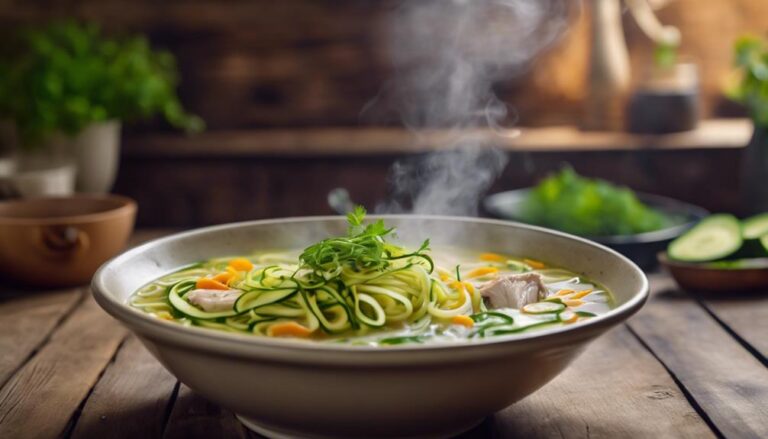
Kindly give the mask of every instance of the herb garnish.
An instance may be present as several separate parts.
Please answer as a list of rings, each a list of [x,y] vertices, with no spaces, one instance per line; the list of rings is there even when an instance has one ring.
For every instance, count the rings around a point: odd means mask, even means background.
[[[428,261],[432,267],[431,257],[423,253],[429,250],[429,240],[425,240],[416,252],[404,254],[400,248],[387,243],[385,238],[393,234],[395,228],[387,228],[382,219],[364,226],[363,222],[367,213],[364,207],[358,206],[346,216],[349,224],[347,236],[328,238],[306,248],[300,256],[302,264],[312,269],[317,273],[335,273],[346,267],[350,268],[356,271],[371,270],[382,270],[387,268],[392,260],[407,257],[420,257]]]

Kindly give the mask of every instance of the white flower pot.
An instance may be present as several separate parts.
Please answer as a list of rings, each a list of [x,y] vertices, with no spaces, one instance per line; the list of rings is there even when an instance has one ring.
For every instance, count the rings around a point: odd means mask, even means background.
[[[45,144],[29,149],[21,149],[12,123],[0,121],[0,145],[5,149],[16,149],[17,153],[0,161],[0,197],[15,196],[30,197],[70,195],[75,192],[98,193],[108,193],[115,181],[119,160],[119,150],[121,125],[119,121],[109,121],[91,124],[74,137],[61,134],[53,135]]]
[[[3,196],[19,196],[23,198],[28,198],[72,195],[74,192],[76,169],[73,163],[52,163],[45,167],[38,167],[31,169],[25,169],[23,165],[11,175],[0,177],[0,184]]]
[[[118,120],[109,121],[91,124],[75,136],[71,137],[60,135],[56,136],[50,141],[48,146],[60,156],[69,157],[74,161],[77,169],[76,188],[78,192],[93,193],[106,193],[110,191],[115,180],[118,169],[121,125]]]

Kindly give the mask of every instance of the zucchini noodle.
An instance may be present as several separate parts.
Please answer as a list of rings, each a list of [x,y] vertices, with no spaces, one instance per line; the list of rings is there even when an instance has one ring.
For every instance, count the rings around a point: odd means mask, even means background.
[[[518,333],[533,329],[572,323],[607,311],[612,305],[611,294],[571,272],[533,260],[516,258],[494,253],[471,254],[454,249],[441,252],[448,257],[435,265],[427,240],[413,252],[386,242],[384,237],[393,232],[380,221],[363,227],[364,211],[357,210],[349,217],[350,229],[347,236],[329,238],[306,248],[299,256],[291,252],[265,252],[247,257],[223,257],[188,266],[145,285],[129,298],[130,305],[156,317],[186,325],[257,336],[302,338],[359,344],[388,345],[422,342],[440,337],[457,340]],[[511,308],[488,309],[480,291],[500,277],[515,276],[537,279],[540,296],[519,309]]]
[[[336,273],[317,274],[296,264],[288,264],[283,261],[296,260],[288,254],[271,253],[252,258],[255,266],[238,280],[227,285],[232,289],[244,292],[235,303],[231,315],[200,310],[190,315],[187,308],[176,308],[169,300],[169,295],[173,290],[183,301],[198,279],[226,272],[226,259],[217,259],[173,273],[143,287],[130,300],[131,305],[158,316],[191,322],[196,325],[229,331],[244,332],[265,335],[268,327],[276,323],[290,321],[300,324],[313,332],[319,328],[322,335],[346,333],[364,334],[375,328],[411,325],[418,321],[423,327],[435,320],[447,320],[454,316],[479,311],[472,308],[473,296],[464,288],[451,288],[434,273],[429,273],[430,263],[418,256],[393,260],[385,270],[356,271],[349,267],[343,267]]]

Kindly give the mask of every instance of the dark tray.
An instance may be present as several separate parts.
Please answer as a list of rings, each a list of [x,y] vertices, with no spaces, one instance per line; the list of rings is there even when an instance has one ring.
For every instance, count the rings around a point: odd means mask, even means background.
[[[658,267],[657,253],[664,251],[669,243],[691,227],[702,218],[708,215],[708,211],[700,207],[662,196],[641,193],[637,193],[638,198],[644,203],[666,214],[685,219],[680,224],[656,231],[630,235],[599,236],[586,238],[607,246],[625,255],[645,270],[650,270]],[[523,203],[531,188],[526,188],[493,194],[485,198],[483,202],[483,207],[487,214],[494,217],[514,221],[523,222],[519,215]]]

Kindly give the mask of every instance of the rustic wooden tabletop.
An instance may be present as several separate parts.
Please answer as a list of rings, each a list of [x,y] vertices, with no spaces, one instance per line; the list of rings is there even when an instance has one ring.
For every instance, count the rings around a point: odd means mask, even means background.
[[[601,337],[566,371],[535,394],[494,415],[463,437],[568,437],[644,438],[685,437],[768,438],[768,293],[701,299],[678,290],[667,274],[651,274],[652,297],[635,317]],[[0,438],[254,438],[235,418],[233,414],[209,402],[175,380],[143,347],[139,341],[96,305],[87,287],[61,291],[12,291],[0,289]],[[151,236],[146,232],[137,234],[137,241]]]

